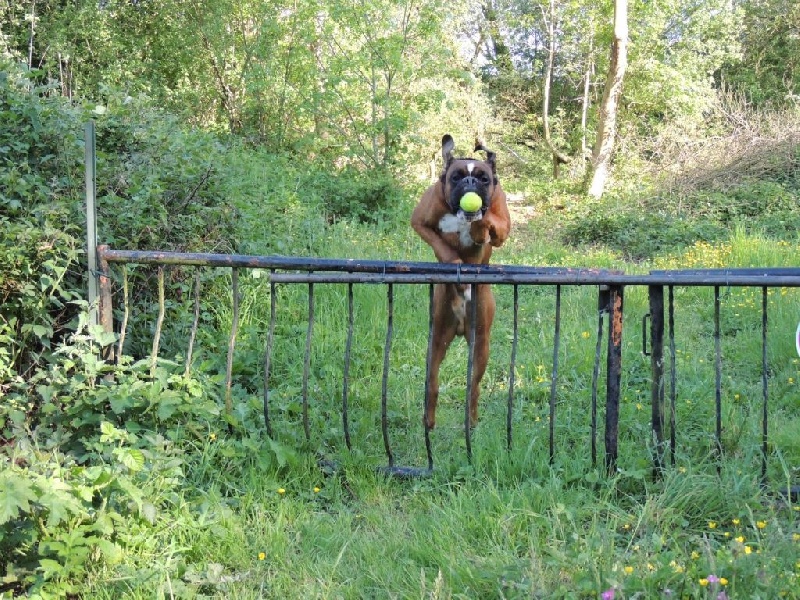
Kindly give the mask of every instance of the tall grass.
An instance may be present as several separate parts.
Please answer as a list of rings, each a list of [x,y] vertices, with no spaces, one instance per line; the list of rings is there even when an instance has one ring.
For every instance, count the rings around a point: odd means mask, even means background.
[[[223,425],[189,453],[183,499],[161,518],[138,553],[131,550],[120,567],[94,572],[87,598],[596,598],[612,588],[617,598],[718,598],[798,598],[798,507],[777,493],[796,480],[800,454],[799,366],[792,340],[800,311],[798,293],[787,289],[769,291],[770,446],[767,488],[760,483],[761,339],[760,289],[722,289],[723,458],[717,461],[714,434],[714,391],[713,289],[676,288],[677,453],[661,479],[653,479],[650,422],[650,359],[641,355],[641,319],[647,308],[646,289],[628,288],[625,293],[619,470],[609,475],[591,464],[589,417],[597,319],[597,289],[563,288],[561,338],[558,359],[554,461],[548,459],[549,400],[553,362],[555,291],[553,287],[521,287],[511,450],[506,450],[505,427],[511,347],[512,288],[495,286],[498,308],[481,405],[481,421],[472,433],[473,461],[467,463],[463,429],[466,345],[456,340],[442,368],[439,419],[432,436],[435,470],[430,478],[400,481],[383,477],[375,468],[386,464],[380,426],[382,361],[386,330],[386,287],[355,285],[355,325],[349,381],[349,415],[353,448],[345,449],[340,411],[347,315],[346,285],[316,284],[309,385],[310,441],[302,430],[301,397],[308,296],[307,285],[279,285],[269,398],[275,437],[266,441],[259,418],[270,297],[266,277],[242,277],[242,314],[235,360],[235,404],[254,429],[247,435],[229,434]],[[326,219],[322,202],[293,195],[287,206],[276,206],[255,194],[238,194],[240,247],[250,252],[429,261],[433,256],[405,224],[415,199],[411,193],[398,199],[381,224]],[[567,249],[532,223],[517,225],[516,236],[494,256],[497,263],[623,268],[629,270],[794,264],[798,249],[797,239],[779,243],[741,229],[723,244],[696,243],[646,262],[627,263],[613,249]],[[425,466],[422,412],[427,338],[427,286],[395,286],[394,324],[388,385],[389,433],[397,464]],[[224,272],[204,301],[217,327],[202,332],[198,361],[217,361],[231,320],[228,281]],[[239,174],[242,188],[262,189],[263,175],[256,164]]]

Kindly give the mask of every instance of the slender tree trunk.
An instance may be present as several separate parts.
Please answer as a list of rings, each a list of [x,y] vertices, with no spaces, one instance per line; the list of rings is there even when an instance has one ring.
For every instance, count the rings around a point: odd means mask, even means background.
[[[622,92],[623,77],[627,66],[627,47],[628,35],[627,12],[627,0],[615,0],[614,21],[614,38],[612,44],[609,68],[602,103],[600,107],[597,136],[594,147],[592,159],[591,181],[588,190],[588,195],[597,198],[602,196],[609,173],[610,164],[613,153],[617,126],[617,111]]]
[[[30,27],[28,50],[28,68],[32,70],[33,64],[33,57],[34,41],[35,33],[36,11],[36,4],[35,0],[31,4]]]
[[[544,80],[542,115],[544,134],[545,141],[552,154],[553,166],[553,178],[558,179],[560,172],[560,165],[565,164],[569,162],[569,158],[558,150],[552,142],[549,121],[549,112],[550,94],[554,67],[556,46],[555,33],[555,21],[556,17],[555,8],[555,0],[550,0],[549,7],[549,18],[544,14],[545,24],[548,30],[549,39],[548,46],[548,58],[547,71]]]
[[[590,102],[591,81],[594,74],[594,28],[593,21],[590,30],[589,50],[587,60],[584,78],[584,87],[582,101],[581,128],[581,172],[584,172],[586,161],[589,158],[587,148],[587,129],[588,113]]]

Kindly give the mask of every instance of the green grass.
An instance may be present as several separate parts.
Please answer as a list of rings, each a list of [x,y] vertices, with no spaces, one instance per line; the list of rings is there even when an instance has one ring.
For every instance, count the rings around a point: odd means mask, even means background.
[[[798,509],[773,494],[795,480],[800,459],[798,396],[800,371],[792,340],[800,304],[795,290],[772,290],[769,296],[770,431],[769,488],[760,487],[760,289],[723,290],[723,460],[714,460],[714,359],[712,290],[677,289],[677,455],[660,480],[651,478],[649,358],[641,356],[641,316],[647,309],[646,289],[626,289],[619,471],[610,477],[590,462],[590,388],[597,322],[595,288],[564,288],[553,464],[548,463],[548,407],[552,367],[554,288],[521,288],[512,449],[505,448],[505,422],[511,342],[511,288],[496,286],[498,309],[490,367],[484,381],[480,423],[472,434],[473,462],[467,463],[463,427],[466,344],[457,341],[443,365],[439,421],[432,438],[436,469],[430,478],[405,481],[384,478],[375,468],[386,464],[380,427],[380,394],[387,296],[384,286],[356,285],[349,415],[353,448],[345,449],[340,413],[347,301],[344,285],[317,285],[309,390],[311,439],[304,439],[300,402],[307,312],[307,286],[280,286],[270,401],[276,439],[267,444],[259,420],[263,352],[269,316],[268,284],[264,278],[243,279],[242,321],[235,362],[237,411],[250,417],[249,435],[229,434],[223,424],[184,448],[185,474],[179,499],[163,505],[153,526],[131,531],[124,558],[93,570],[84,597],[106,598],[594,598],[614,586],[618,598],[714,598],[724,588],[730,598],[799,598]],[[796,240],[780,244],[738,231],[727,244],[702,244],[643,263],[628,263],[604,248],[568,250],[546,236],[537,237],[535,223],[519,226],[518,235],[495,255],[498,263],[622,268],[631,273],[653,268],[792,265],[798,252]],[[394,333],[388,389],[390,439],[398,465],[426,465],[421,418],[427,326],[427,287],[396,285]],[[310,252],[316,255],[426,261],[432,257],[399,216],[394,226],[384,228],[340,222],[316,232]],[[209,299],[222,336],[201,335],[198,361],[219,358],[231,315],[222,295]],[[601,368],[599,461],[602,465],[604,374]],[[259,251],[261,230],[243,241],[251,251]],[[335,470],[318,466],[319,456],[337,463]],[[251,219],[244,204],[243,237]],[[726,579],[726,585],[707,581],[709,574]]]
[[[380,414],[387,299],[385,285],[355,285],[355,321],[349,383],[350,450],[345,447],[341,411],[347,305],[346,285],[317,284],[308,387],[310,438],[304,434],[301,396],[308,303],[307,285],[280,285],[270,381],[270,409],[275,437],[267,439],[262,422],[263,361],[269,323],[270,287],[265,273],[241,272],[241,323],[235,352],[232,426],[194,398],[192,389],[222,404],[225,355],[231,318],[229,269],[206,273],[200,330],[194,360],[196,378],[185,383],[181,417],[160,429],[118,418],[116,423],[140,436],[112,443],[144,449],[144,465],[139,472],[113,464],[114,453],[97,451],[120,482],[133,481],[140,493],[85,484],[105,499],[92,507],[69,522],[40,524],[43,557],[65,539],[73,542],[105,514],[112,543],[85,558],[86,569],[62,575],[73,587],[58,587],[55,575],[37,590],[61,590],[95,599],[208,598],[595,598],[615,587],[617,598],[716,598],[723,588],[730,598],[800,598],[799,511],[776,492],[797,483],[800,460],[800,366],[792,340],[800,311],[800,291],[784,289],[769,290],[769,433],[768,486],[761,486],[761,289],[721,289],[723,459],[715,457],[713,288],[676,288],[677,446],[675,458],[659,479],[653,479],[650,415],[650,359],[641,355],[642,316],[649,308],[646,288],[626,288],[618,471],[609,475],[602,469],[605,369],[599,371],[598,466],[591,463],[591,381],[598,323],[596,287],[562,288],[554,460],[549,462],[549,406],[553,360],[555,288],[520,286],[512,449],[506,449],[506,416],[512,340],[513,288],[495,286],[498,308],[477,426],[472,433],[472,464],[467,459],[463,427],[467,348],[462,339],[455,342],[442,367],[440,407],[432,441],[435,469],[429,478],[396,481],[377,470],[386,464]],[[282,164],[278,170],[251,157],[231,172],[238,214],[237,247],[241,252],[393,260],[432,260],[432,254],[407,225],[415,194],[408,193],[376,222],[331,219],[319,195],[299,196],[301,174]],[[510,241],[493,256],[496,263],[621,269],[631,274],[657,269],[794,265],[799,248],[798,239],[775,240],[739,227],[725,241],[692,243],[631,261],[614,245],[563,246],[563,213],[541,201],[536,219],[516,225]],[[426,466],[422,418],[428,307],[426,286],[396,285],[388,387],[388,432],[397,465]],[[28,449],[44,466],[64,463],[64,481],[86,471],[59,454],[55,440],[50,447]],[[160,368],[182,374],[181,358]],[[261,194],[266,180],[273,191]]]

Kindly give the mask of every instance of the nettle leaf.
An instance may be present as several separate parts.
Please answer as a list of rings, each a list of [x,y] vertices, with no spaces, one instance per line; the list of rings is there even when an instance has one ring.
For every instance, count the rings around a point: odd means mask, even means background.
[[[139,472],[144,466],[145,458],[143,453],[139,450],[134,448],[133,449],[123,448],[115,452],[121,463],[132,472]]]
[[[21,512],[30,512],[30,502],[37,500],[37,495],[33,487],[29,481],[12,473],[5,473],[0,480],[0,525],[4,524],[18,517]]]
[[[296,453],[291,448],[269,438],[270,447],[274,454],[279,466],[281,468],[289,464],[294,465],[298,462]]]

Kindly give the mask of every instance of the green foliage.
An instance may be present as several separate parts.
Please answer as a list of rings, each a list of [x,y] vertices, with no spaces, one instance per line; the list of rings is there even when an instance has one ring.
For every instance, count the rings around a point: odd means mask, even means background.
[[[307,288],[280,285],[269,394],[275,437],[264,438],[262,416],[264,353],[271,291],[263,272],[241,277],[240,331],[234,355],[230,415],[223,412],[225,350],[232,322],[229,273],[203,272],[198,343],[188,377],[181,363],[191,318],[192,272],[167,269],[167,317],[155,366],[148,360],[157,302],[152,268],[128,269],[130,321],[120,362],[103,363],[98,350],[120,340],[88,323],[84,298],[83,123],[97,122],[100,239],[119,248],[427,260],[432,253],[409,229],[407,216],[448,131],[468,153],[473,134],[495,137],[503,182],[528,198],[515,200],[514,236],[496,255],[496,262],[625,268],[795,264],[799,156],[788,111],[775,120],[786,135],[767,137],[762,122],[733,113],[721,123],[712,78],[722,63],[737,65],[735,83],[777,99],[790,53],[788,17],[768,49],[754,43],[737,63],[738,12],[716,2],[699,9],[685,1],[640,5],[632,15],[633,49],[615,191],[600,202],[585,203],[571,184],[547,184],[549,168],[538,141],[542,52],[541,6],[534,3],[448,4],[383,1],[369,5],[257,2],[157,2],[0,3],[0,54],[26,61],[33,30],[32,70],[3,62],[0,75],[0,596],[130,598],[173,597],[364,597],[392,593],[405,597],[593,597],[613,586],[621,595],[705,597],[718,591],[708,574],[727,577],[730,596],[770,597],[797,590],[795,507],[776,502],[759,485],[760,412],[759,317],[752,295],[727,290],[723,312],[725,457],[718,477],[711,453],[713,356],[707,300],[699,290],[678,291],[683,315],[679,323],[680,451],[662,481],[650,479],[649,363],[641,358],[637,327],[625,327],[620,471],[610,478],[589,466],[586,435],[596,298],[589,288],[563,292],[556,461],[549,463],[546,448],[555,301],[547,289],[521,289],[515,446],[509,453],[497,431],[505,421],[512,303],[508,287],[497,286],[498,315],[471,467],[463,458],[464,343],[456,342],[443,370],[440,424],[432,437],[438,470],[429,480],[396,483],[373,472],[384,461],[380,409],[387,294],[382,286],[357,286],[350,378],[352,449],[345,451],[340,411],[347,302],[343,286],[318,285],[309,379],[311,436],[303,435],[302,398]],[[396,285],[387,418],[392,445],[401,464],[425,464],[419,423],[426,338],[425,289]],[[580,84],[589,61],[602,73],[602,48],[609,36],[604,7],[560,4],[552,124],[557,142],[577,151]],[[770,299],[770,419],[769,481],[775,488],[793,480],[798,456],[793,339],[779,332],[796,322],[798,299],[785,289]],[[698,138],[720,139],[724,157],[738,156],[725,134],[740,126],[766,142],[739,162],[667,151],[699,148]],[[770,2],[745,8],[750,41],[783,5]],[[626,315],[637,322],[647,303],[640,289],[626,291]],[[120,268],[112,273],[117,324],[121,316]],[[686,179],[684,188],[647,175],[661,170]],[[763,56],[770,69],[757,72],[754,56]]]

